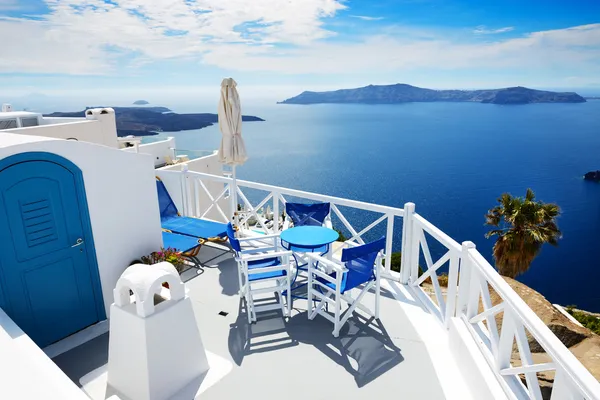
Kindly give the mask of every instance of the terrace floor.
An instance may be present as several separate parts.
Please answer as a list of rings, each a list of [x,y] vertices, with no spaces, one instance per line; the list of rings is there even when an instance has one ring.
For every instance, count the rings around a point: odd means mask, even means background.
[[[231,362],[232,369],[222,380],[202,393],[202,399],[232,399],[243,398],[280,399],[329,399],[380,398],[386,395],[397,394],[404,399],[471,399],[470,395],[448,349],[445,331],[403,287],[395,283],[383,283],[380,320],[370,320],[355,314],[344,327],[337,339],[331,335],[333,324],[318,315],[312,322],[306,318],[306,300],[295,300],[291,318],[285,320],[279,312],[258,314],[258,322],[250,325],[238,296],[237,267],[230,253],[219,247],[204,246],[198,257],[205,270],[199,274],[194,270],[187,270],[182,276],[186,281],[205,349]],[[80,378],[108,363],[108,332],[53,358],[54,362],[80,387]]]

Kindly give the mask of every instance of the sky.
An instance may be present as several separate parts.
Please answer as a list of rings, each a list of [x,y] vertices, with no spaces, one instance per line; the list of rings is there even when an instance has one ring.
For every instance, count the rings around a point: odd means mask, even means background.
[[[0,31],[2,55],[0,59],[0,102],[13,97],[42,94],[49,96],[81,96],[93,94],[101,98],[120,96],[135,98],[217,93],[221,78],[232,76],[247,95],[281,100],[305,90],[325,90],[377,84],[406,83],[429,88],[493,88],[519,85],[537,88],[600,88],[600,0],[234,0],[0,0]]]

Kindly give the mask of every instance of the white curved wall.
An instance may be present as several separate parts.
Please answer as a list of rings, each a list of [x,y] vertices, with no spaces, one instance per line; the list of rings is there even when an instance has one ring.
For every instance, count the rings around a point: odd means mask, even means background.
[[[85,185],[105,308],[108,316],[113,297],[112,292],[120,275],[133,260],[160,248],[162,242],[160,221],[156,191],[153,159],[149,156],[142,154],[132,154],[108,147],[82,142],[51,139],[4,133],[0,137],[0,159],[19,153],[37,151],[49,152],[64,157],[75,164],[82,170]]]

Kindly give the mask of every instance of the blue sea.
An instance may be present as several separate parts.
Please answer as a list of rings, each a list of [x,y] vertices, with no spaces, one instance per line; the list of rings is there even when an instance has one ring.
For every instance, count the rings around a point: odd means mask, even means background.
[[[416,211],[458,241],[472,240],[482,254],[493,263],[491,255],[493,240],[485,238],[484,216],[503,192],[523,196],[527,188],[532,188],[540,200],[557,203],[563,211],[558,223],[564,235],[558,247],[546,246],[527,272],[518,279],[545,295],[552,303],[571,304],[593,311],[600,311],[600,184],[583,181],[582,175],[589,170],[600,169],[600,100],[592,100],[582,104],[539,104],[512,106],[473,103],[414,103],[391,105],[294,105],[244,106],[244,113],[265,118],[265,122],[244,123],[243,131],[250,160],[238,170],[238,176],[244,179],[398,207],[409,201],[416,203]],[[217,125],[202,130],[168,133],[177,139],[178,148],[193,150],[216,149],[221,141]],[[361,228],[374,220],[372,214],[349,212],[349,219]],[[177,112],[205,111],[189,106],[172,109]]]

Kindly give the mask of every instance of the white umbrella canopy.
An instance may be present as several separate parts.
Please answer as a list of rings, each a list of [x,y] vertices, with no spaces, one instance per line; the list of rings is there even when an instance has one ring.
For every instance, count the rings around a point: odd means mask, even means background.
[[[218,106],[218,119],[219,125],[222,135],[222,139],[218,154],[220,162],[225,164],[234,166],[243,164],[248,159],[241,130],[242,128],[242,116],[239,96],[236,88],[237,84],[233,78],[225,78],[221,84],[221,91],[220,100]]]

